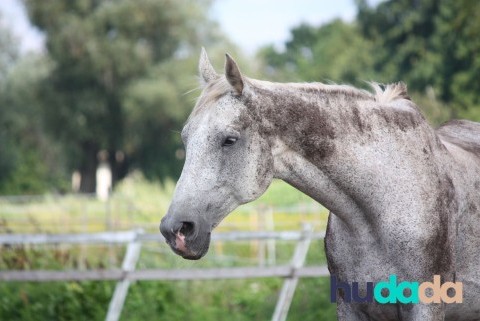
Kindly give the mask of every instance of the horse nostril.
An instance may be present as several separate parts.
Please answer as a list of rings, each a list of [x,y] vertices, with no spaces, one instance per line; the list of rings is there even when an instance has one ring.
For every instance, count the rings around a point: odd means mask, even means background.
[[[186,236],[191,235],[194,231],[194,223],[192,222],[182,222],[182,225],[179,231],[182,235]]]

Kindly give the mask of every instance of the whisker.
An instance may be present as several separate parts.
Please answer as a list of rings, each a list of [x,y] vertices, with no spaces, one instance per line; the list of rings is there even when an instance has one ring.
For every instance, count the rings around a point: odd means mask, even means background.
[[[201,90],[201,89],[200,85],[199,87],[197,87],[187,91],[188,92],[186,92],[181,95],[187,95],[195,91],[200,90]]]

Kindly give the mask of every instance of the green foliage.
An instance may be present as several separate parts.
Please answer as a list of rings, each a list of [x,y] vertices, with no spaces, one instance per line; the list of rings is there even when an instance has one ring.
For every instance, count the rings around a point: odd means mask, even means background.
[[[225,316],[229,314],[229,320],[241,321],[269,319],[273,313],[282,283],[282,279],[274,278],[259,279],[162,282],[158,281],[140,281],[131,283],[120,320],[137,321],[154,319],[169,320],[190,320],[194,315],[196,320],[202,321],[225,320]],[[0,284],[0,319],[29,321],[38,320],[103,320],[115,286],[115,282],[61,282],[41,283],[19,282],[12,283],[4,282]],[[329,302],[329,284],[327,278],[301,279],[295,295],[288,320],[330,320],[335,318],[335,305]],[[79,262],[75,257],[77,250],[54,247],[49,249],[17,247],[18,248],[3,248],[0,265],[2,269],[8,268],[27,269],[72,269],[71,262]],[[153,266],[170,268],[185,265],[184,267],[230,266],[228,261],[215,261],[215,256],[209,255],[200,262],[186,262],[180,258],[174,257],[170,251],[161,254],[156,251],[156,255],[142,255],[138,266],[145,268],[146,260],[154,261]],[[87,265],[91,268],[99,268],[108,266],[108,256],[104,249],[89,250]],[[278,242],[277,263],[286,264],[293,254],[294,243],[289,242]],[[325,257],[316,243],[312,247],[307,264],[325,264]],[[237,255],[248,258],[251,252],[248,244],[227,243]],[[123,253],[115,249],[117,265]],[[144,245],[144,252],[148,251],[149,245]],[[249,250],[238,252],[243,247]],[[158,249],[159,244],[150,245]]]
[[[37,320],[103,320],[115,285],[114,282],[56,282],[48,283],[20,282],[16,283],[2,282],[0,286],[0,320],[7,320],[30,321]],[[77,248],[65,248],[60,245],[47,248],[20,245],[14,246],[6,246],[0,247],[0,269],[4,270],[9,269],[25,270],[32,269],[47,269],[56,270],[77,268],[81,260]],[[87,265],[91,268],[101,268],[107,266],[106,246],[89,251],[91,256],[87,261]]]
[[[106,308],[113,292],[114,283],[110,282],[86,282],[80,283],[76,282],[54,283],[10,283],[2,282],[0,285],[0,320],[20,321],[51,320],[65,321],[70,320],[80,321],[103,320],[106,314]]]
[[[480,120],[478,110],[480,106],[478,73],[480,66],[478,51],[480,47],[480,27],[478,19],[470,19],[480,13],[480,2],[468,0],[457,1],[453,0],[439,1],[432,0],[422,1],[398,0],[381,2],[376,8],[369,8],[364,1],[358,1],[359,5],[358,23],[363,35],[375,44],[375,70],[384,77],[380,77],[382,81],[404,80],[413,91],[422,92],[432,88],[442,102],[447,103],[447,108],[452,116],[469,118],[473,120]]]
[[[15,169],[16,158],[18,157],[18,151],[14,145],[13,140],[10,136],[8,131],[2,120],[5,120],[5,116],[1,114],[3,114],[2,109],[0,109],[0,144],[1,148],[0,159],[0,190],[4,190],[5,181],[9,179]]]
[[[359,6],[358,20],[359,28],[367,39],[371,39],[374,43],[375,49],[375,68],[382,72],[384,82],[391,82],[401,80],[405,81],[410,87],[421,90],[432,84],[435,74],[435,69],[431,62],[436,63],[438,60],[432,50],[433,46],[431,36],[435,28],[435,18],[438,14],[439,6],[439,1],[431,0],[414,2],[407,0],[403,1],[384,1],[375,8],[370,8],[364,5]]]
[[[44,179],[48,175],[46,166],[41,162],[41,158],[36,150],[21,150],[20,153],[16,159],[14,170],[10,172],[8,178],[3,183],[1,187],[0,192],[7,193],[11,195],[32,194],[39,194],[47,191],[50,187]]]
[[[0,190],[15,168],[16,158],[18,157],[19,151],[17,150],[12,131],[13,131],[9,123],[12,116],[12,109],[0,96]],[[12,62],[17,59],[17,47],[10,32],[4,28],[0,28],[0,92],[2,96],[6,93],[6,84],[8,75],[12,66]]]
[[[257,280],[229,280],[207,281],[179,281],[174,283],[156,282],[137,282],[131,288],[120,320],[137,321],[154,318],[169,320],[189,320],[194,316],[195,320],[224,320],[227,314],[229,320],[241,321],[252,320],[264,320],[270,318],[276,301],[276,293],[279,289],[280,280],[266,279]]]
[[[336,20],[319,27],[314,27],[304,24],[291,29],[291,40],[287,41],[284,50],[278,50],[271,46],[263,48],[258,54],[266,65],[265,72],[271,74],[274,79],[285,81],[332,81],[365,87],[365,80],[372,80],[385,83],[400,81],[406,82],[412,95],[434,125],[455,116],[480,121],[480,83],[478,79],[480,64],[478,53],[480,46],[480,25],[477,19],[470,18],[480,14],[480,2],[469,0],[456,1],[452,0],[441,1],[431,0],[422,1],[400,0],[383,1],[377,7],[369,7],[366,0],[357,0],[358,12],[357,18],[352,24]]]
[[[42,193],[49,190],[62,188],[62,181],[63,169],[61,165],[61,159],[58,148],[46,135],[40,116],[41,112],[37,103],[39,95],[39,84],[43,82],[50,69],[50,62],[45,58],[29,55],[17,58],[14,53],[16,46],[13,42],[8,42],[8,31],[0,30],[0,47],[3,51],[0,55],[0,193],[11,194],[21,194]]]
[[[197,57],[185,59],[170,60],[165,63],[159,64],[150,70],[147,77],[131,83],[126,91],[124,104],[125,108],[126,122],[129,133],[125,142],[127,153],[132,155],[134,163],[143,170],[145,176],[151,179],[155,178],[178,177],[183,164],[182,147],[180,132],[182,125],[194,103],[191,95],[185,95],[196,85],[194,77],[185,77],[185,75],[194,75],[196,71]]]
[[[125,303],[121,320],[138,321],[148,319],[177,320],[189,320],[193,314],[196,320],[224,320],[226,315],[232,315],[229,319],[240,321],[269,319],[273,312],[283,280],[277,278],[259,279],[161,282],[162,281],[139,281],[131,284]],[[0,319],[5,320],[100,320],[104,319],[114,288],[114,282],[63,282],[53,283],[5,282],[0,285]],[[83,260],[83,266],[94,269],[105,268],[119,265],[125,252],[122,247],[92,246],[87,247],[58,245],[49,247],[8,246],[1,248],[0,269],[42,269],[65,270],[78,268]],[[251,250],[257,246],[248,242],[226,242],[221,246],[226,253],[235,253],[236,261],[230,261],[218,251],[218,245],[215,241],[209,254],[201,261],[186,261],[172,254],[165,244],[151,243],[143,243],[143,250],[137,268],[193,268],[248,265],[252,265],[252,257],[258,255]],[[328,278],[301,280],[292,305],[289,320],[313,320],[318,317],[322,320],[334,319],[335,313],[335,305],[329,302]],[[295,243],[278,241],[277,246],[276,264],[288,264],[293,254]],[[307,258],[307,265],[325,264],[322,242],[313,242]],[[78,255],[83,251],[83,256]]]
[[[139,168],[149,179],[177,178],[180,171],[184,154],[179,132],[194,103],[194,95],[184,95],[197,85],[194,78],[200,44],[207,47],[212,58],[220,57],[223,64],[223,51],[236,51],[207,16],[210,1],[123,0],[109,1],[80,0],[76,1],[49,0],[45,1],[25,0],[30,19],[47,34],[47,53],[43,56],[18,57],[17,45],[11,34],[2,27],[0,34],[0,193],[36,193],[67,190],[70,172],[75,169],[82,172],[82,191],[94,191],[97,155],[100,150],[108,151],[115,182],[134,169]],[[350,23],[336,20],[319,27],[303,24],[293,28],[284,50],[266,46],[258,53],[265,67],[260,73],[256,61],[240,62],[247,74],[283,81],[331,81],[365,87],[368,79],[383,82],[406,81],[411,95],[434,125],[452,117],[480,120],[480,83],[477,78],[480,71],[480,24],[478,19],[472,19],[480,14],[480,2],[471,0],[382,1],[377,7],[369,7],[365,0],[356,0],[359,11],[356,20]]]
[[[0,233],[64,233],[95,232],[102,231],[112,226],[116,229],[128,229],[134,226],[140,226],[149,232],[157,233],[160,218],[167,212],[176,184],[171,180],[167,180],[161,184],[145,179],[140,172],[134,172],[117,185],[111,198],[107,203],[100,201],[95,197],[68,195],[62,196],[53,194],[41,196],[24,197],[11,199],[0,199]],[[276,230],[282,230],[301,229],[303,223],[312,224],[318,231],[326,228],[327,210],[304,194],[283,182],[279,180],[275,180],[266,192],[257,200],[249,204],[241,206],[230,215],[216,229],[221,231],[236,230],[249,230],[261,228],[264,220],[262,213],[270,206],[275,208],[273,215]],[[309,212],[297,216],[296,209]]]
[[[78,169],[82,175],[81,190],[85,192],[94,192],[98,151],[107,150],[114,180],[122,179],[131,168],[140,168],[150,178],[178,177],[182,160],[175,156],[175,151],[180,148],[180,139],[171,132],[178,130],[192,104],[182,97],[188,79],[197,72],[192,61],[197,59],[200,43],[222,42],[222,38],[207,17],[208,1],[184,0],[180,1],[134,0],[102,1],[63,1],[55,0],[43,1],[25,0],[31,21],[46,33],[48,54],[54,65],[43,85],[41,99],[46,129],[64,148],[69,170]]]
[[[308,279],[300,279],[289,312],[288,320],[315,321],[327,321],[336,320],[336,304],[330,302],[330,280],[327,278],[310,278]]]
[[[373,69],[372,49],[371,44],[360,35],[355,26],[339,20],[335,20],[318,28],[303,24],[291,30],[292,39],[285,44],[286,50],[282,53],[270,46],[261,50],[260,55],[267,63],[273,75],[282,80],[290,78],[306,81],[317,81],[324,80],[338,82],[344,82],[364,86],[363,80],[373,78],[373,74],[369,71]]]
[[[132,282],[120,320],[133,321],[154,320],[188,320],[209,321],[230,319],[235,321],[266,320],[271,318],[282,283],[278,278],[259,279],[164,282],[154,281]],[[104,320],[108,305],[115,286],[114,282],[77,282],[53,283],[3,282],[0,286],[0,320]],[[39,246],[7,246],[0,248],[0,270],[19,269],[41,269],[68,270],[82,268],[97,269],[119,267],[126,249],[122,246],[92,245],[61,245]],[[90,231],[97,231],[96,220],[104,221],[105,204],[96,200],[46,197],[45,201],[26,204],[14,202],[1,204],[0,227],[18,232],[13,226],[1,226],[12,217],[19,221],[26,214],[35,218],[31,224],[37,232],[52,232],[52,223],[64,233],[73,230],[64,212],[60,212],[60,218],[53,216],[61,209],[70,209],[68,219],[80,221],[88,220]],[[165,243],[148,242],[143,244],[140,259],[137,265],[138,269],[161,268],[187,268],[251,266],[256,263],[258,242],[213,242],[208,255],[200,261],[187,261],[173,254]],[[110,204],[115,220],[126,219],[134,208],[135,225],[148,226],[144,224],[149,222],[157,233],[160,214],[165,211],[174,188],[173,182],[169,181],[162,185],[145,180],[137,173],[122,181],[118,186]],[[335,305],[329,302],[329,287],[327,278],[303,279],[299,282],[288,320],[335,320]],[[264,196],[256,201],[256,205],[290,206],[299,202],[309,202],[309,198],[280,181],[275,181]],[[321,219],[324,227],[326,216],[323,210],[321,215],[300,215],[296,213],[274,213],[276,228],[286,230],[299,229],[301,223]],[[253,229],[250,224],[253,217],[257,217],[255,210],[242,207],[219,225],[218,229]],[[295,242],[277,241],[276,265],[288,264],[294,254]],[[313,241],[305,265],[318,265],[326,262],[322,241]],[[136,201],[123,207],[118,201],[128,199]],[[25,232],[29,223],[21,221]],[[82,216],[88,208],[87,216]]]
[[[136,282],[131,285],[120,320],[125,321],[164,320],[191,320],[206,321],[225,320],[228,315],[228,320],[239,321],[268,320],[272,316],[281,283],[281,279],[256,279],[254,280],[184,281],[173,282],[144,281]],[[115,286],[114,282],[16,283],[4,283],[0,284],[0,319],[12,321],[31,321],[44,320],[63,321],[104,320],[109,303]],[[288,321],[335,320],[335,304],[329,303],[329,280],[326,278],[300,279],[290,311]]]

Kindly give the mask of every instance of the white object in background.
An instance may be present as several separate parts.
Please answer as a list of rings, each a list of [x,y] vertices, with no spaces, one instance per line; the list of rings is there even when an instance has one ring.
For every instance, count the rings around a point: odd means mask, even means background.
[[[74,171],[72,174],[72,188],[73,192],[78,193],[80,189],[81,179],[81,175],[79,171]]]
[[[97,168],[96,173],[96,192],[97,198],[103,201],[109,200],[108,199],[112,185],[112,173],[109,165],[106,161],[101,161]]]

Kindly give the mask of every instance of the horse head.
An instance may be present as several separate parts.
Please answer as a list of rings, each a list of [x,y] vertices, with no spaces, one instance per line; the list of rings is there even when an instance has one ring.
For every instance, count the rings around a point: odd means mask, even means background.
[[[199,259],[207,253],[209,247],[211,231],[232,211],[240,205],[255,200],[267,189],[273,178],[273,158],[269,144],[259,129],[260,123],[256,118],[254,111],[250,110],[244,102],[244,98],[253,94],[249,87],[249,80],[243,76],[234,60],[227,53],[224,76],[217,74],[211,64],[203,48],[199,64],[200,78],[203,90],[181,134],[186,151],[186,160],[175,190],[172,202],[165,217],[161,221],[160,230],[173,251],[187,259]]]

